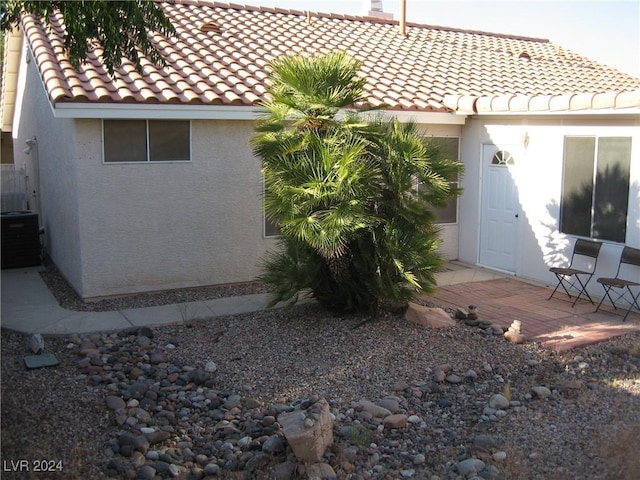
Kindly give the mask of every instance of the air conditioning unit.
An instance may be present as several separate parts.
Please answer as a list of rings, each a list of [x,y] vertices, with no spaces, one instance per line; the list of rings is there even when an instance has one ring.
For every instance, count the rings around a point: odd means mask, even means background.
[[[39,232],[40,234],[38,214],[30,211],[1,212],[1,268],[15,268],[40,265],[41,261],[40,253],[41,249]]]

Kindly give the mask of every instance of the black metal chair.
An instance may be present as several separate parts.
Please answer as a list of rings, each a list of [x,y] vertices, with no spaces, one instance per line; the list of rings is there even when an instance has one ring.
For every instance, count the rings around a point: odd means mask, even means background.
[[[548,299],[549,301],[561,285],[569,298],[573,298],[569,292],[569,288],[577,290],[578,294],[573,303],[572,308],[576,304],[579,298],[584,295],[588,298],[591,303],[595,305],[586,288],[594,273],[596,268],[599,253],[602,243],[594,240],[577,239],[575,243],[570,263],[568,267],[553,267],[548,270],[556,275],[558,283]],[[584,260],[592,259],[593,264],[586,267],[576,268],[580,256]]]
[[[601,283],[605,291],[605,295],[598,305],[596,312],[598,311],[605,298],[609,298],[614,308],[618,309],[610,294],[611,288],[622,289],[622,293],[617,297],[617,301],[624,298],[625,293],[628,292],[630,296],[629,307],[623,319],[624,322],[634,306],[640,313],[640,306],[638,302],[640,295],[640,290],[634,295],[631,287],[640,287],[640,273],[638,273],[638,281],[634,281],[629,279],[621,278],[621,268],[626,265],[630,267],[629,271],[622,273],[626,276],[631,274],[631,270],[640,269],[640,249],[624,246],[618,267],[617,272],[614,278],[598,278],[596,282]]]

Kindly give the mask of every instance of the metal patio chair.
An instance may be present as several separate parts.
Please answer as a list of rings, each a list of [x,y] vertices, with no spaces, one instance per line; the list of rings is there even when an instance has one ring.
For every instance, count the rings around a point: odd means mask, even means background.
[[[630,275],[632,270],[636,270],[640,269],[640,249],[624,246],[618,267],[617,272],[614,278],[597,278],[597,282],[601,284],[605,290],[605,294],[595,310],[597,312],[605,298],[609,298],[614,308],[618,309],[610,294],[611,289],[622,289],[622,293],[619,294],[616,301],[623,299],[628,302],[629,307],[623,319],[624,322],[634,306],[640,313],[640,306],[638,302],[640,295],[640,288],[635,295],[630,287],[640,287],[640,283],[640,281],[634,281],[629,279],[621,278],[621,268],[625,267],[626,272],[622,273],[625,276]],[[625,300],[624,296],[628,292],[632,301]],[[638,273],[638,279],[640,280],[640,273]]]
[[[594,240],[577,239],[575,243],[570,263],[568,267],[553,267],[548,270],[556,275],[558,283],[548,299],[549,301],[561,285],[567,295],[572,299],[569,288],[579,291],[571,307],[575,306],[581,295],[585,295],[593,305],[595,305],[586,288],[594,273],[596,268],[599,253],[602,243]],[[585,263],[585,268],[580,263],[580,268],[577,268],[579,261]]]

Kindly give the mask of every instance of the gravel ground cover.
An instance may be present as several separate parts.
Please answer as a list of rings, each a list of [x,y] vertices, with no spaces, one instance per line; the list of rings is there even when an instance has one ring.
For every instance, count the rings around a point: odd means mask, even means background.
[[[429,329],[408,322],[399,314],[384,314],[374,319],[357,316],[337,316],[310,304],[292,308],[217,318],[147,329],[45,338],[46,348],[61,361],[57,367],[27,370],[22,359],[29,353],[29,336],[2,330],[1,425],[3,479],[44,478],[156,478],[307,479],[280,430],[277,416],[321,397],[327,400],[332,412],[334,441],[322,459],[340,479],[443,479],[476,478],[532,479],[633,479],[640,470],[640,335],[634,334],[558,355],[534,343],[512,345],[500,337],[462,324],[446,329]],[[389,412],[401,421],[396,429],[384,420]]]
[[[252,282],[204,287],[197,287],[114,297],[104,298],[89,302],[85,302],[81,299],[53,263],[47,262],[46,267],[41,273],[41,277],[62,307],[74,311],[112,311],[124,309],[148,307],[206,300],[210,299],[266,292],[266,286],[259,282]]]

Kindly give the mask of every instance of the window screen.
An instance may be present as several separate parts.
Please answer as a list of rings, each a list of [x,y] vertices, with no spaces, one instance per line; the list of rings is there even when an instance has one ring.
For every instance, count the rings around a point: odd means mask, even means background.
[[[105,162],[143,162],[147,161],[146,138],[146,120],[105,120],[103,124],[104,134],[104,158]]]
[[[183,121],[165,120],[155,121],[148,121],[149,131],[150,161],[182,161],[190,159],[190,144],[189,121]]]

